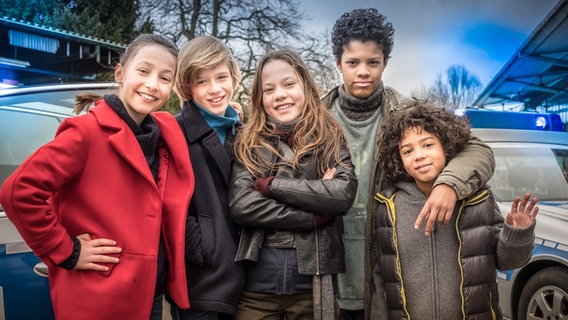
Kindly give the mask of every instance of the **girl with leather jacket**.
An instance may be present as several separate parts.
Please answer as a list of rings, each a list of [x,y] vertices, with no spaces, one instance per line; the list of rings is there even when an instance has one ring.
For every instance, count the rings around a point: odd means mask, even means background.
[[[259,319],[271,315],[286,319],[336,319],[339,314],[334,287],[337,274],[345,271],[344,252],[342,238],[343,226],[341,217],[353,203],[357,187],[357,182],[345,138],[339,125],[321,102],[318,88],[307,67],[294,51],[283,49],[266,54],[259,63],[253,84],[248,124],[237,137],[235,144],[236,161],[234,166],[230,194],[230,213],[233,220],[243,226],[236,261],[245,261],[246,283],[235,319]]]

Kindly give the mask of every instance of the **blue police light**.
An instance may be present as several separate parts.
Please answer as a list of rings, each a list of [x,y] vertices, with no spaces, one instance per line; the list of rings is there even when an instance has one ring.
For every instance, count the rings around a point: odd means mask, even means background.
[[[461,116],[460,117],[465,115],[466,113],[466,109],[455,109],[454,112],[457,116]]]
[[[468,109],[464,110],[456,110],[456,115],[460,116],[462,115],[468,117],[473,128],[489,128],[512,129],[537,130],[544,131],[564,131],[564,127],[560,117],[558,114],[526,112],[499,111],[472,109]]]
[[[538,130],[545,130],[547,127],[547,118],[546,118],[543,116],[536,116],[535,119],[535,128]]]

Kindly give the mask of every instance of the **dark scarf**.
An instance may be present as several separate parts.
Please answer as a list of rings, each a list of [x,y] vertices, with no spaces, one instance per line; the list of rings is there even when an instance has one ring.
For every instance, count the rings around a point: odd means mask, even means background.
[[[295,128],[298,122],[299,122],[299,118],[296,119],[289,123],[283,123],[271,117],[268,117],[268,121],[274,125],[275,129],[275,134],[279,136],[281,140],[286,142],[290,148],[293,148],[293,140]]]
[[[104,99],[107,103],[126,123],[132,131],[138,141],[155,180],[156,182],[158,178],[159,158],[158,144],[160,136],[160,131],[158,126],[152,116],[146,116],[139,126],[130,116],[126,110],[121,100],[116,95],[112,94],[113,95],[105,95]]]
[[[382,97],[383,85],[381,84],[374,93],[373,93],[368,97],[363,99],[352,96],[345,92],[343,85],[339,87],[338,94],[339,92],[338,100],[340,108],[348,119],[359,122],[366,120],[372,117],[372,116],[380,106],[382,101]]]

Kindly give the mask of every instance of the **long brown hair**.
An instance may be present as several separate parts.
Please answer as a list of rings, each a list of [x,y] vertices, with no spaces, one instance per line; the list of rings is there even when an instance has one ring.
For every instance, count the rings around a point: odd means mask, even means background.
[[[261,73],[267,63],[276,60],[280,60],[292,66],[297,74],[299,79],[302,83],[306,102],[306,106],[300,116],[294,130],[293,141],[294,158],[288,165],[297,170],[302,160],[308,155],[316,159],[319,173],[322,175],[334,163],[344,165],[340,159],[340,151],[341,145],[346,143],[344,135],[340,126],[320,100],[320,91],[307,67],[301,59],[298,54],[288,49],[281,49],[264,55],[258,64],[253,82],[248,122],[242,132],[237,135],[237,140],[235,144],[235,154],[238,160],[256,177],[266,176],[275,169],[269,159],[263,157],[263,150],[267,150],[272,154],[284,160],[282,156],[270,142],[277,136],[275,125],[269,121],[263,106],[263,97]]]
[[[171,53],[173,57],[177,59],[178,50],[175,44],[168,39],[160,35],[152,34],[140,34],[128,45],[125,51],[120,57],[119,64],[126,65],[131,58],[133,56],[138,52],[140,48],[149,45],[154,45],[161,46]],[[76,95],[75,100],[75,105],[74,110],[75,114],[79,114],[84,110],[88,110],[92,103],[103,98],[98,94],[88,93],[82,94]]]

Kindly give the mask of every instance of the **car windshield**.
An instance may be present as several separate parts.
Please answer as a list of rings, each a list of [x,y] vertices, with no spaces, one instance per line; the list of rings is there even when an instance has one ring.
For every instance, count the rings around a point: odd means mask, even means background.
[[[47,116],[31,113],[0,109],[0,138],[0,184],[3,184],[4,180],[33,152],[53,138],[56,131],[60,123],[61,119],[53,116]]]
[[[556,201],[568,199],[568,149],[553,149],[544,147],[524,148],[507,148],[502,147],[493,149],[496,160],[496,166],[495,173],[489,183],[498,200],[503,201],[512,201],[515,196],[521,196],[526,193],[530,192],[541,201]]]
[[[4,183],[5,179],[33,152],[53,138],[57,129],[64,118],[72,115],[74,100],[74,92],[64,91],[0,96],[0,185]]]

